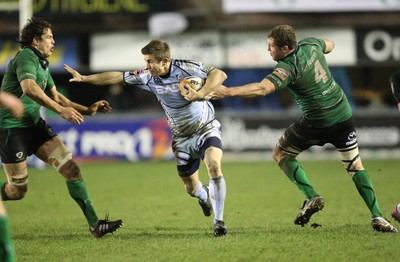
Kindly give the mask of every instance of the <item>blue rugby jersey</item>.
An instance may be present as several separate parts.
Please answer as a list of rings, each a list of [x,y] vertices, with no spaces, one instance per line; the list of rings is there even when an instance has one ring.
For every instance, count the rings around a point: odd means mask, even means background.
[[[162,76],[152,76],[149,70],[145,69],[134,71],[128,71],[124,72],[124,80],[126,84],[138,87],[151,92],[156,96],[166,114],[168,123],[171,129],[173,136],[182,137],[190,136],[200,130],[211,121],[215,119],[215,111],[211,102],[207,101],[198,101],[190,102],[184,99],[179,88],[179,83],[182,78],[189,76],[195,76],[206,79],[208,74],[215,68],[199,62],[193,61],[172,59],[171,66],[169,74]]]

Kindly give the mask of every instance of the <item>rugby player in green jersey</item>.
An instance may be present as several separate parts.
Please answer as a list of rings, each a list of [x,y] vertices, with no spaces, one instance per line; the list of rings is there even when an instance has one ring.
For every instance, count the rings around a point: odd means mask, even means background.
[[[83,115],[94,115],[98,112],[110,113],[111,109],[107,101],[103,100],[98,101],[88,107],[73,102],[58,92],[51,76],[47,58],[52,54],[55,43],[52,32],[52,25],[41,18],[32,18],[25,24],[18,42],[21,49],[9,63],[6,70],[1,86],[1,92],[11,93],[20,99],[24,105],[25,111],[21,119],[15,119],[9,109],[0,107],[0,155],[4,170],[8,178],[8,182],[0,182],[0,191],[3,200],[18,200],[24,197],[28,188],[27,157],[33,154],[56,169],[65,179],[70,196],[76,201],[82,210],[89,225],[89,230],[94,237],[101,237],[106,234],[113,232],[122,226],[122,220],[109,221],[108,218],[99,220],[96,213],[77,164],[73,159],[72,155],[63,142],[53,131],[40,116],[39,107],[43,106],[58,114],[64,119],[75,124],[81,124],[84,120]]]
[[[253,97],[264,96],[279,90],[286,88],[301,108],[303,115],[288,128],[280,138],[273,151],[273,158],[289,179],[299,188],[306,198],[301,211],[297,216],[294,223],[303,226],[309,222],[312,215],[324,208],[324,198],[318,194],[309,181],[304,170],[296,159],[299,154],[314,145],[321,146],[327,143],[333,144],[339,152],[343,166],[351,177],[358,191],[372,214],[371,226],[376,230],[383,232],[397,232],[396,228],[383,217],[368,174],[364,168],[359,153],[355,125],[352,116],[352,110],[342,89],[335,81],[331,74],[324,56],[332,51],[335,43],[326,39],[306,38],[297,42],[293,28],[288,25],[279,25],[270,31],[267,38],[268,50],[271,56],[277,63],[272,73],[268,75],[260,82],[229,88],[222,86],[213,94],[215,99],[227,97]],[[186,98],[190,100],[196,97],[194,89],[190,91]]]
[[[11,231],[8,217],[7,212],[4,205],[2,201],[0,201],[0,261],[11,262],[15,261],[15,253],[12,242]],[[11,113],[15,118],[19,119],[22,117],[24,110],[24,106],[20,100],[16,97],[10,94],[6,93],[0,93],[0,107],[9,109]]]
[[[400,70],[395,71],[390,77],[390,83],[392,92],[396,101],[398,110],[400,111]],[[396,221],[400,222],[400,203],[398,203],[392,212],[392,216]]]

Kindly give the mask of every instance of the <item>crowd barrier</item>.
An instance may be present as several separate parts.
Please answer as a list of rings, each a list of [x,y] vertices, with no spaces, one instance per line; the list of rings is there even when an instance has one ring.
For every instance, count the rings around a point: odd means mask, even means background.
[[[47,121],[62,139],[73,154],[75,158],[86,160],[109,160],[118,159],[131,161],[150,160],[155,159],[166,160],[174,159],[171,149],[171,132],[163,115],[146,116],[134,114],[130,115],[110,114],[106,117],[96,117],[86,118],[85,122],[80,125],[75,125],[58,118],[48,118]],[[243,160],[257,157],[272,160],[270,153],[284,129],[298,117],[297,115],[283,114],[265,115],[258,113],[223,113],[219,112],[218,117],[222,125],[222,135],[224,152],[228,159],[232,157]],[[398,157],[396,152],[400,150],[400,114],[394,112],[383,116],[379,114],[354,114],[357,125],[357,136],[360,149],[366,151],[376,157]],[[323,147],[313,147],[304,155],[313,156],[328,155],[336,150],[331,146],[327,145]]]

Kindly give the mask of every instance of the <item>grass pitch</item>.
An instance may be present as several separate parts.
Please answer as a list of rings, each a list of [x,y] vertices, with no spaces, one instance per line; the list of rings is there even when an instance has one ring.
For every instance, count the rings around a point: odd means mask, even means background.
[[[225,221],[228,227],[228,236],[214,239],[212,232],[212,217],[204,217],[196,199],[187,196],[172,162],[148,162],[132,163],[122,162],[81,164],[81,169],[99,217],[109,211],[111,219],[124,219],[124,227],[114,234],[98,239],[91,237],[82,212],[69,195],[62,177],[53,169],[30,169],[29,190],[24,200],[5,202],[11,221],[12,233],[18,261],[204,261],[391,261],[396,257],[400,235],[374,232],[370,224],[370,214],[350,178],[338,161],[301,161],[314,188],[325,198],[325,209],[313,216],[309,225],[304,227],[296,226],[293,222],[304,199],[302,194],[283,174],[273,162],[222,163],[227,185],[227,196],[225,208]],[[390,213],[396,203],[400,202],[398,160],[368,160],[363,164],[370,173],[382,212],[391,221]],[[203,165],[200,173],[203,183],[209,182]],[[311,228],[311,223],[319,223],[321,227]]]

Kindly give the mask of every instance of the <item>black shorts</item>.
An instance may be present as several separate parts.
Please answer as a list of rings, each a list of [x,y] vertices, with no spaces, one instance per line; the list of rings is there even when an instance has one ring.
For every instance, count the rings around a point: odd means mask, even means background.
[[[2,163],[17,163],[25,161],[27,157],[31,155],[36,153],[40,146],[52,138],[56,136],[51,127],[42,119],[35,125],[30,127],[24,128],[16,128],[0,130],[0,155]]]
[[[284,135],[279,140],[279,144],[284,148],[291,146],[303,151],[314,145],[322,146],[327,143],[333,144],[336,148],[346,148],[357,143],[357,138],[355,128],[355,123],[352,117],[345,121],[329,127],[320,127],[312,126],[306,118],[302,117],[285,130]]]

